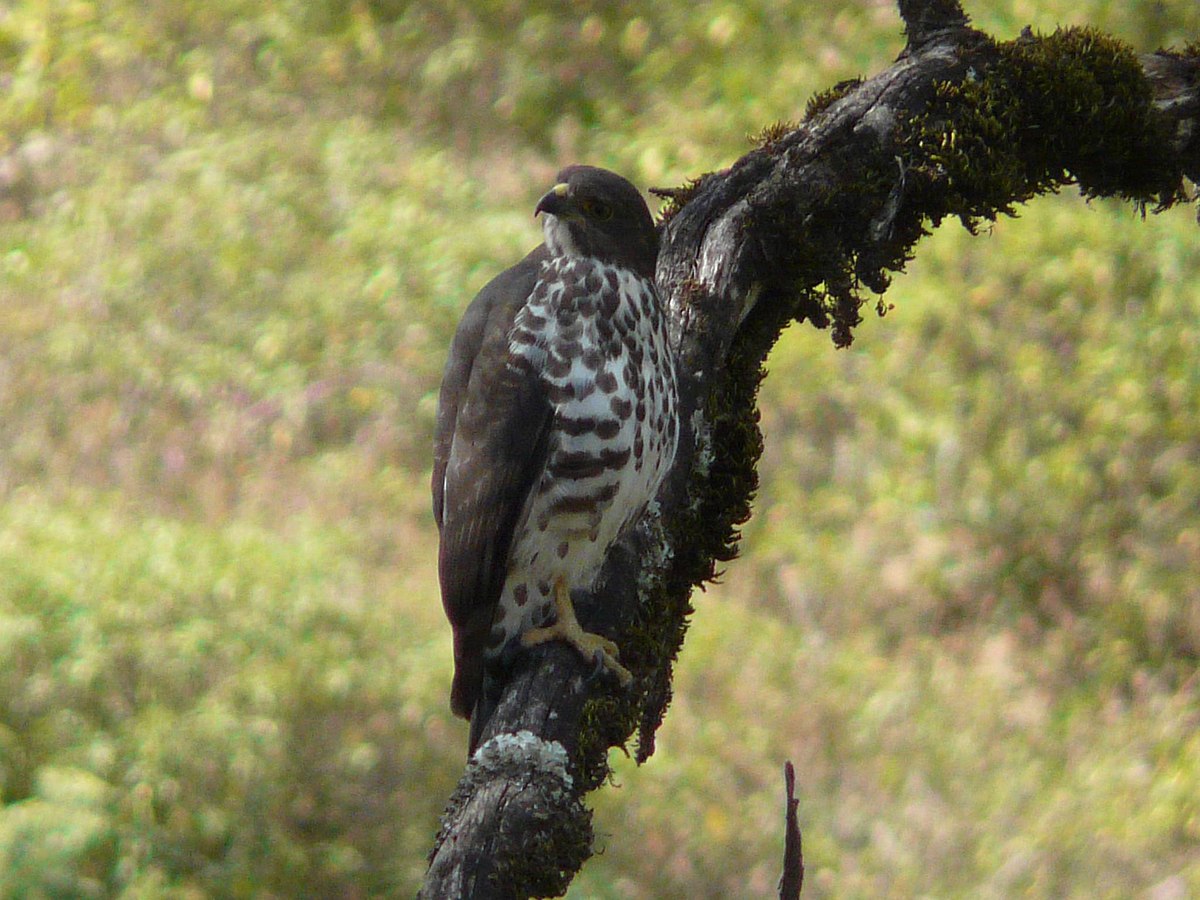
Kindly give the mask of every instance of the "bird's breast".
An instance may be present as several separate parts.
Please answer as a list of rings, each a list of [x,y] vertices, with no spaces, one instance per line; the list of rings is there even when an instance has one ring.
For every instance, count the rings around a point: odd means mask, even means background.
[[[632,517],[638,514],[655,492],[674,454],[675,428],[669,424],[675,403],[675,372],[654,287],[631,271],[593,261],[555,259],[546,263],[529,301],[518,316],[510,343],[515,353],[526,353],[539,370],[554,416],[547,464],[528,503],[525,531],[582,537],[602,555]]]

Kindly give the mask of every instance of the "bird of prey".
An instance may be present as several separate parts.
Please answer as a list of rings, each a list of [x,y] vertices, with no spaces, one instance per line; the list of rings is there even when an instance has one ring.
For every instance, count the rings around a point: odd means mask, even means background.
[[[542,216],[544,243],[484,287],[465,312],[452,342],[439,397],[432,482],[433,508],[440,535],[438,568],[444,608],[452,626],[455,670],[450,699],[453,713],[471,720],[471,753],[490,710],[481,713],[484,682],[521,648],[560,639],[627,685],[631,679],[613,642],[581,629],[570,594],[591,589],[610,548],[653,498],[674,458],[679,432],[675,362],[654,280],[658,241],[650,213],[635,186],[615,173],[589,166],[571,166],[558,173],[557,182],[537,203],[534,214]]]

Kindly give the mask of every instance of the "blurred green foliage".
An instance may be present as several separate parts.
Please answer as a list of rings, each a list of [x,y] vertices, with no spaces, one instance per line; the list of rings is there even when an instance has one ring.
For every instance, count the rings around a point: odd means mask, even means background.
[[[462,757],[466,729],[448,716],[449,641],[438,604],[426,486],[436,384],[455,318],[477,288],[539,239],[529,210],[559,165],[580,159],[621,169],[641,185],[670,185],[733,161],[767,123],[799,117],[811,93],[882,67],[901,49],[899,16],[884,0],[726,3],[302,2],[25,0],[0,10],[0,897],[351,897],[411,895]],[[887,297],[898,307],[842,353],[808,329],[789,332],[772,356],[763,398],[763,486],[741,559],[698,604],[659,751],[645,770],[617,759],[619,787],[595,794],[600,847],[571,892],[578,897],[769,896],[782,850],[782,759],[797,761],[811,896],[1189,896],[1200,892],[1200,258],[1193,219],[1182,210],[1141,221],[1130,209],[1066,196],[1039,201],[978,239],[946,227],[926,241]],[[968,2],[976,24],[1006,39],[1030,25],[1095,24],[1144,50],[1200,37],[1200,7],[1188,2]]]
[[[142,896],[245,895],[264,888],[279,896],[342,896],[351,884],[366,894],[381,894],[416,875],[437,798],[410,795],[412,781],[431,779],[433,770],[455,745],[423,727],[440,703],[446,666],[419,644],[396,641],[395,610],[374,600],[363,584],[354,539],[329,523],[293,519],[285,534],[232,522],[217,530],[176,520],[132,518],[102,496],[50,505],[38,494],[21,490],[9,498],[0,517],[0,649],[6,662],[0,673],[0,796],[0,893],[4,896]]]

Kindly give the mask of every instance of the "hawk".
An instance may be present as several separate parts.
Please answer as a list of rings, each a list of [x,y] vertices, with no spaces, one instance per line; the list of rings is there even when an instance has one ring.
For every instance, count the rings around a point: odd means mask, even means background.
[[[649,210],[635,186],[617,174],[588,165],[563,168],[554,186],[538,201],[533,215],[542,215],[544,243],[486,285],[468,307],[453,338],[439,396],[432,481],[433,508],[440,535],[438,570],[444,608],[452,627],[455,669],[451,692],[452,712],[471,721],[471,753],[488,715],[480,701],[486,677],[519,649],[560,639],[627,685],[631,680],[614,642],[581,629],[570,594],[591,589],[610,548],[655,495],[675,456],[679,432],[675,362],[654,280],[658,241]]]

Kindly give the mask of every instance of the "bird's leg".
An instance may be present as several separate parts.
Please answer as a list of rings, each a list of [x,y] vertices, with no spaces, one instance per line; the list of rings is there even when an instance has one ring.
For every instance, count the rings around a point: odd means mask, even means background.
[[[632,674],[618,662],[619,649],[616,644],[600,635],[584,631],[577,619],[565,579],[560,576],[554,581],[554,595],[556,618],[552,625],[531,629],[521,635],[522,646],[529,647],[555,639],[563,640],[573,646],[587,661],[595,660],[601,665],[615,674],[622,687],[628,686],[632,680]]]

